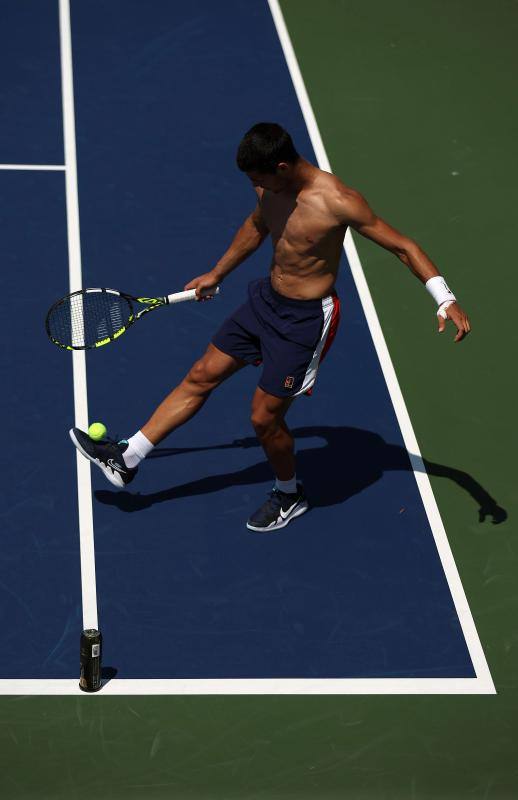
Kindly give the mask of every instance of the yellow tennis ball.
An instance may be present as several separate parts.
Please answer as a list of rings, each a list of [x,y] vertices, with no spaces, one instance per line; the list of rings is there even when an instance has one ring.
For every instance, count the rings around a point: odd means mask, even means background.
[[[107,434],[107,429],[104,424],[99,422],[95,422],[90,425],[88,429],[88,434],[91,439],[95,441],[101,440],[105,438]]]

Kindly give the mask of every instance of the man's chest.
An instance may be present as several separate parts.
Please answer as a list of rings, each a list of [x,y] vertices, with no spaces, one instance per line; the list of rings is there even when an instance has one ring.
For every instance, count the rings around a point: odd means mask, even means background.
[[[262,200],[262,213],[275,243],[281,239],[305,249],[310,249],[326,242],[336,234],[339,227],[326,211],[316,203],[292,200],[273,195]]]

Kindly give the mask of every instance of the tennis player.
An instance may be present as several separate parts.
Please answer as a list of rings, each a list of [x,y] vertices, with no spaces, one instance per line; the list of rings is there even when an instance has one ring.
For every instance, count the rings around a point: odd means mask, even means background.
[[[457,329],[455,341],[459,342],[470,332],[470,322],[435,266],[415,241],[403,235],[377,216],[359,192],[343,184],[337,177],[319,169],[298,154],[289,134],[277,123],[258,123],[246,133],[237,150],[237,165],[251,182],[257,195],[257,205],[241,226],[227,251],[210,271],[191,280],[184,289],[196,289],[197,295],[214,289],[270,236],[274,249],[268,276],[249,283],[247,300],[220,326],[203,356],[195,362],[183,381],[166,397],[143,427],[128,440],[95,442],[84,432],[73,428],[70,435],[79,451],[99,466],[110,482],[122,489],[134,479],[140,462],[169,434],[192,418],[201,408],[215,388],[246,365],[263,365],[252,402],[251,421],[275,476],[275,486],[264,503],[249,517],[247,528],[262,532],[280,529],[309,509],[303,485],[297,480],[293,438],[284,418],[295,398],[312,393],[319,367],[336,336],[341,311],[334,287],[347,226],[396,255],[426,287],[437,303],[438,327],[442,333],[449,318]]]

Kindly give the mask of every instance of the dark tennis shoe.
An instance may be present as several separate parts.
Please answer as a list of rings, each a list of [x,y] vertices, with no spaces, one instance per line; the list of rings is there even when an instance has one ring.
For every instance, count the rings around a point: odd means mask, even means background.
[[[123,454],[127,447],[127,442],[117,442],[108,439],[99,442],[92,440],[87,433],[77,428],[72,428],[69,432],[71,438],[78,451],[101,469],[106,478],[114,485],[119,488],[123,488],[132,481],[138,471],[138,467],[129,468],[125,465]]]
[[[291,520],[303,514],[308,510],[309,506],[302,484],[297,484],[297,492],[293,493],[284,493],[275,488],[270,492],[268,498],[265,502],[249,519],[247,523],[247,528],[254,531],[261,532],[268,532],[285,527]]]

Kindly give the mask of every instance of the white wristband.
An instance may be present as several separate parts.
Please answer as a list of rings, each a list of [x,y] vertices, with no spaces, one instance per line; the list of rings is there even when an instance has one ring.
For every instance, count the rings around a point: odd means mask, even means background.
[[[456,302],[456,298],[447,285],[445,279],[441,276],[434,276],[426,282],[425,287],[435,300],[439,306],[446,302]]]

